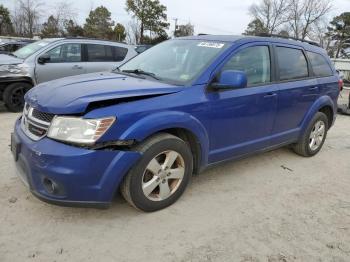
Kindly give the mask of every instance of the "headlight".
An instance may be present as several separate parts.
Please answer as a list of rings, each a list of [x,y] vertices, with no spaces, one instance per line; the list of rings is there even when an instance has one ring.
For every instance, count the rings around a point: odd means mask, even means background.
[[[115,120],[115,118],[111,117],[99,119],[85,119],[77,117],[56,117],[52,121],[47,136],[53,139],[68,142],[83,144],[93,144],[111,127]]]
[[[16,65],[1,65],[0,67],[0,71],[5,72],[9,72],[14,74],[18,74],[22,72],[22,68],[20,66]]]

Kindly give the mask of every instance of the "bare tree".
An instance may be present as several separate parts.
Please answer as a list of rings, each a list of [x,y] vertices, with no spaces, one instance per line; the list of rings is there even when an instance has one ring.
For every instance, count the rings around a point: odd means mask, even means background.
[[[287,20],[287,13],[289,5],[289,0],[262,0],[260,4],[254,4],[249,8],[249,12],[255,21],[260,21],[270,34],[275,33],[281,25],[283,25]]]
[[[135,18],[128,23],[126,30],[126,37],[127,43],[132,44],[139,44],[140,42],[141,34],[140,30],[140,26],[137,20]]]
[[[71,20],[75,22],[74,19],[77,15],[75,11],[72,7],[72,3],[67,1],[63,0],[52,5],[51,8],[53,11],[52,10],[51,14],[55,19],[57,22],[57,26],[60,32],[63,34],[65,27],[67,21]]]
[[[26,36],[32,38],[36,32],[37,34],[40,26],[39,20],[41,16],[42,12],[43,3],[38,0],[17,0],[17,5],[13,13],[12,19],[13,21],[15,32],[19,35]]]
[[[290,28],[296,38],[304,39],[308,36],[310,32],[317,23],[328,14],[331,9],[331,0],[290,0],[289,13],[288,17],[289,23]]]
[[[12,21],[15,34],[19,36],[24,36],[25,34],[25,19],[23,13],[17,8],[15,8],[11,15],[11,19]]]
[[[331,10],[331,4],[332,0],[261,0],[260,4],[254,4],[250,7],[249,12],[253,19],[253,21],[257,21],[261,23],[261,27],[266,29],[267,32],[271,34],[280,32],[282,30],[292,36],[299,39],[304,39],[307,37],[311,38],[316,36],[315,31],[320,29],[322,19],[324,19]]]
[[[316,22],[311,26],[311,30],[309,30],[308,37],[314,41],[320,44],[320,46],[321,46],[327,50],[328,50],[331,43],[331,38],[327,35],[328,25],[328,19],[325,18],[327,17],[324,17],[322,18]]]
[[[55,24],[51,26],[54,26],[57,30],[57,36],[60,36],[65,34],[65,29],[67,22],[71,20],[71,21],[75,23],[74,18],[76,16],[76,12],[72,9],[72,4],[64,0],[59,2],[58,2],[48,7],[53,11],[50,12],[50,16],[48,18],[48,22],[50,19],[50,22]],[[46,21],[43,25],[43,27],[45,23],[46,24],[48,23]]]

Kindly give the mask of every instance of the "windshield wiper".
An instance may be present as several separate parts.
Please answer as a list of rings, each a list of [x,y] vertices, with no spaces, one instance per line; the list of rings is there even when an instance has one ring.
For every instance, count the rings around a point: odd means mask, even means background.
[[[157,80],[161,80],[157,75],[151,72],[144,71],[140,69],[135,69],[131,70],[123,70],[120,72],[131,73],[138,75],[146,75],[151,77]]]

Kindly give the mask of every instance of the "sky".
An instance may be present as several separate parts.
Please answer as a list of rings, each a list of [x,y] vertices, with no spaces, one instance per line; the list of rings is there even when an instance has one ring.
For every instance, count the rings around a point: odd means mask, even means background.
[[[195,27],[195,33],[222,34],[241,34],[246,28],[251,19],[248,13],[248,9],[251,4],[261,2],[257,0],[168,0],[159,0],[163,5],[167,6],[167,13],[170,24],[169,34],[174,30],[174,19],[177,18],[179,24],[184,24],[190,21]],[[112,19],[117,22],[127,25],[131,18],[125,10],[125,0],[65,0],[70,3],[75,13],[77,14],[76,19],[82,25],[90,10],[99,6],[103,5],[109,9],[112,14]],[[333,0],[333,8],[330,16],[338,15],[343,12],[350,11],[350,0]],[[47,11],[45,12],[46,16],[50,16],[50,11],[56,2],[60,2],[60,0],[46,0]],[[15,0],[0,0],[0,3],[13,10]]]

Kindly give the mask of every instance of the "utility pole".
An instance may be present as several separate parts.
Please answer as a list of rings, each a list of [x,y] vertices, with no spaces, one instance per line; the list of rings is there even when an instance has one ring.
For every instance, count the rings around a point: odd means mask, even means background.
[[[174,35],[174,39],[176,36],[177,28],[178,18],[173,18],[173,19],[175,22],[175,26]]]

